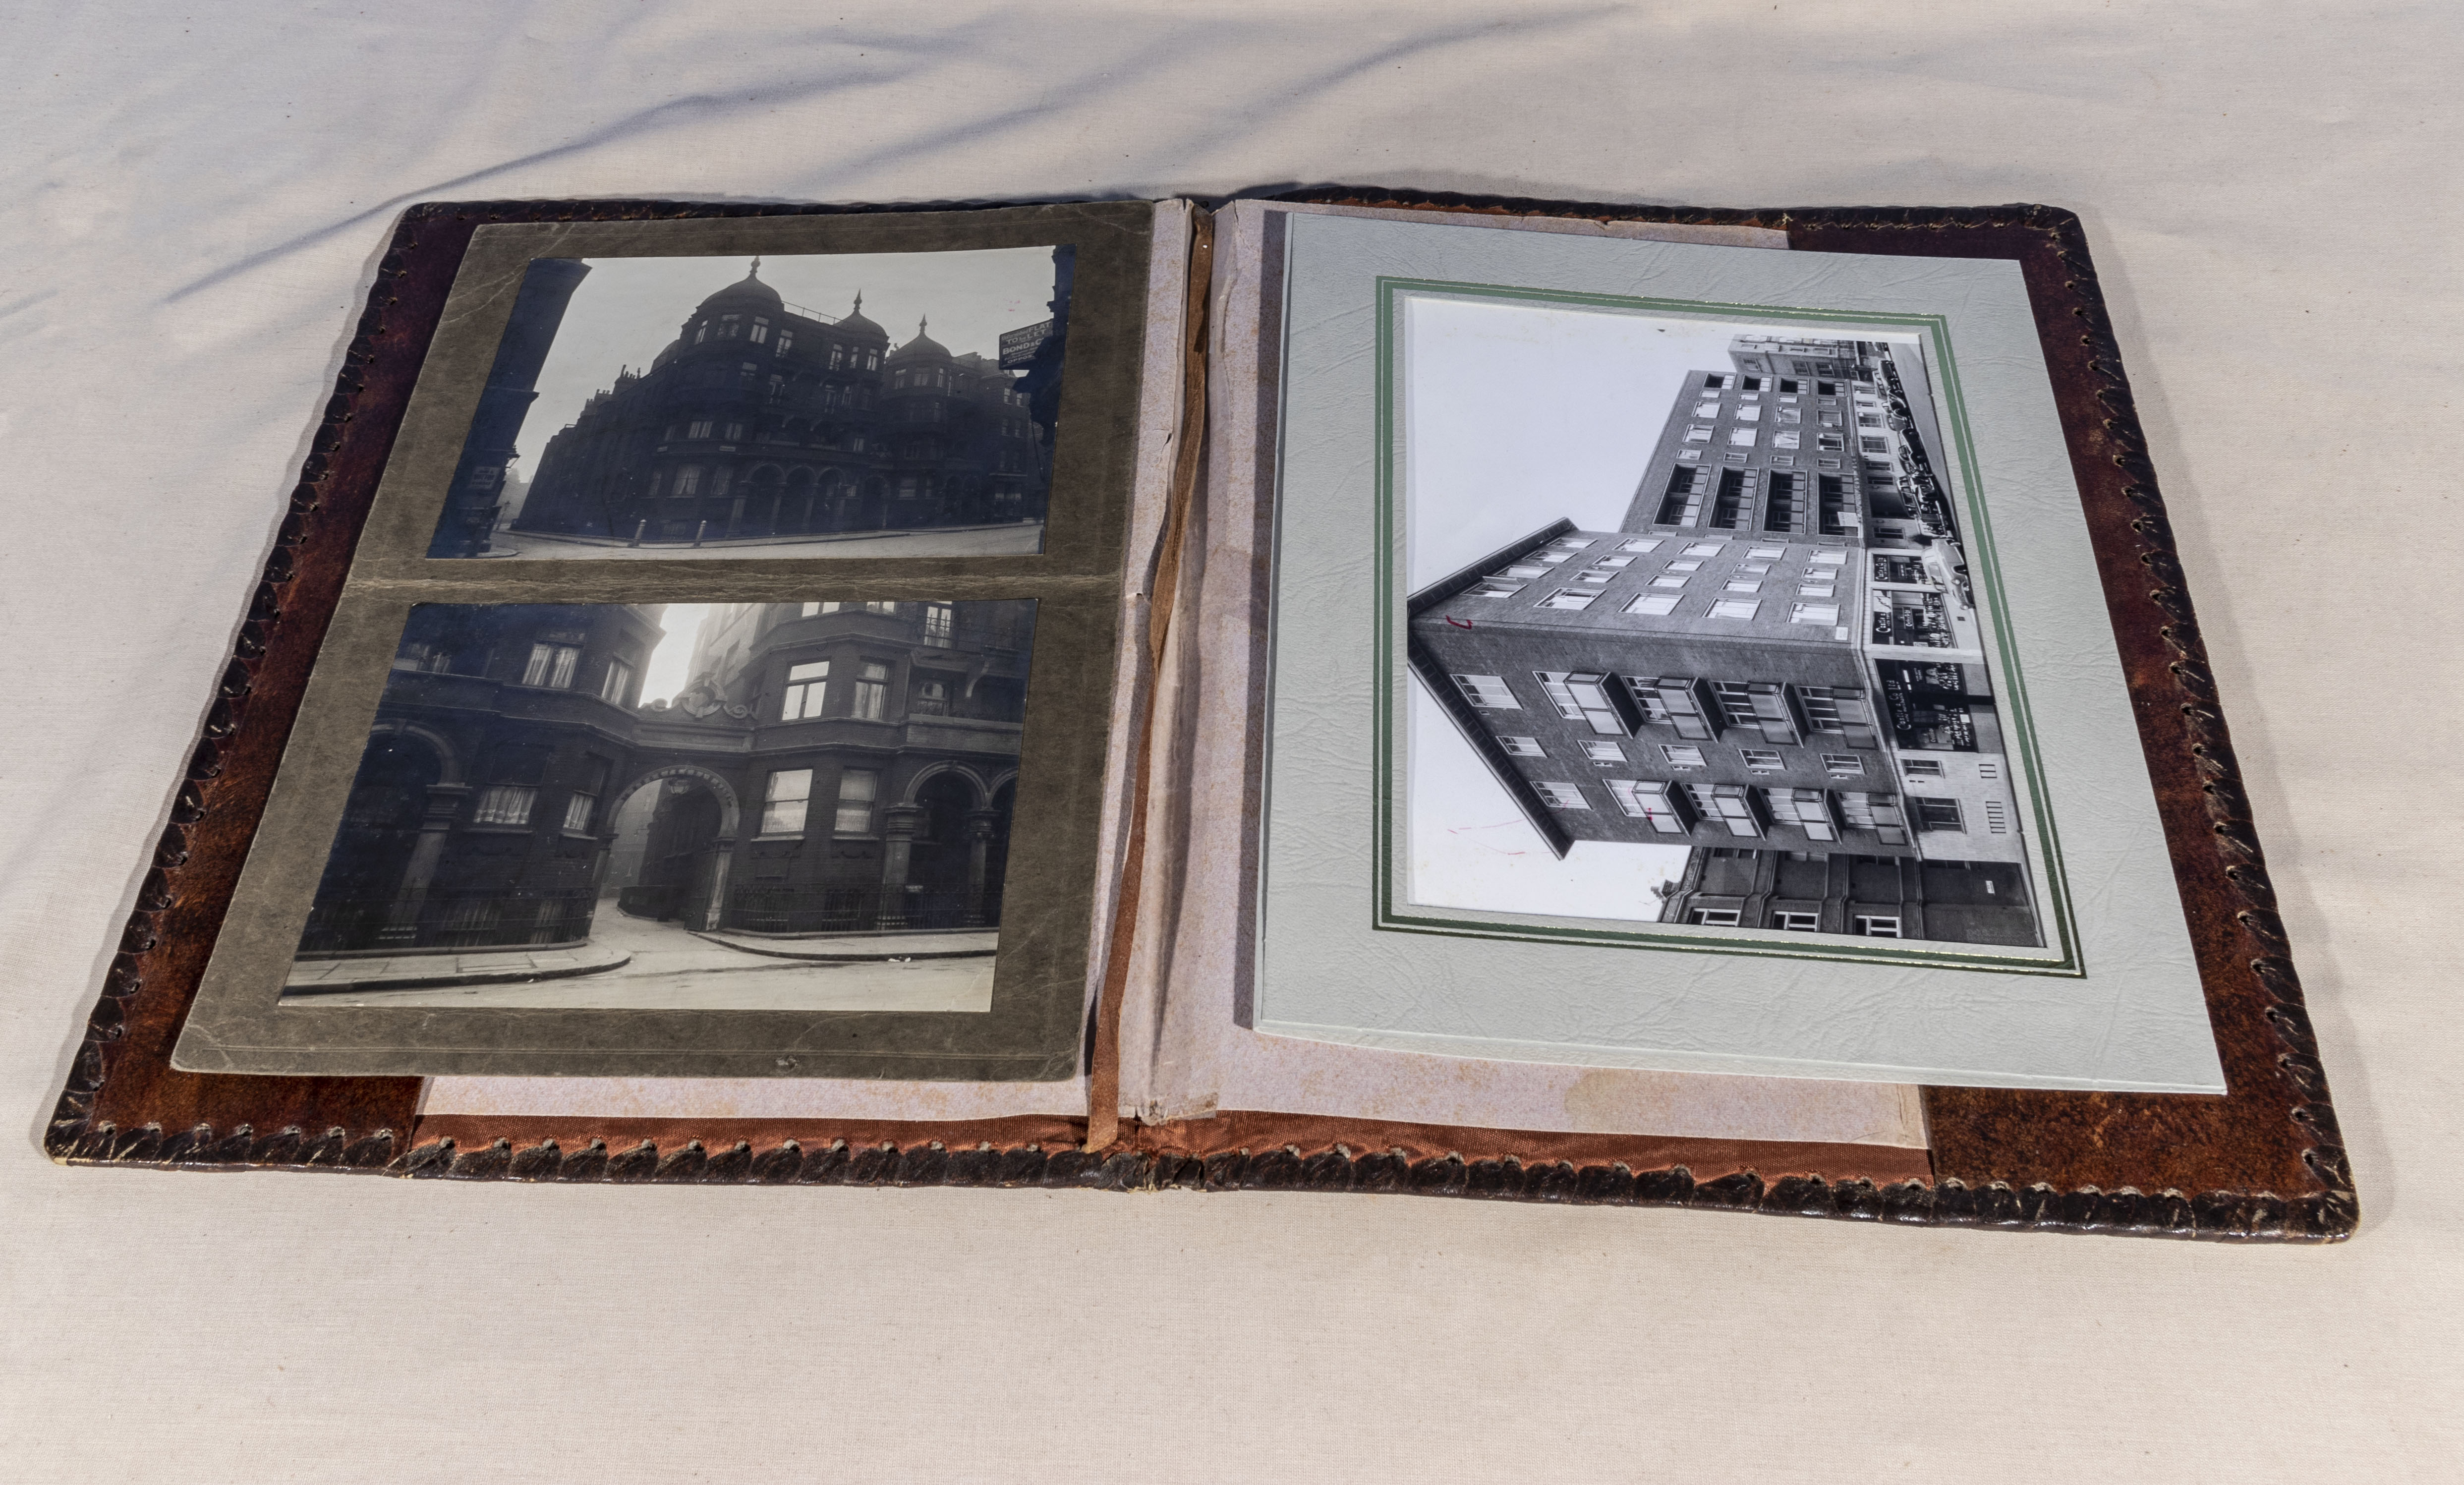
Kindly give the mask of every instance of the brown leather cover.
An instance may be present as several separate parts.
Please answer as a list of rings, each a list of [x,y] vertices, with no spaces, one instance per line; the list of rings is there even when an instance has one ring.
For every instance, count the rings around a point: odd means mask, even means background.
[[[184,785],[46,1137],[54,1158],[79,1164],[356,1168],[459,1178],[1407,1191],[1511,1199],[1709,1207],[1856,1219],[2223,1238],[2341,1239],[2359,1213],[2324,1080],[2153,475],[2077,217],[2051,207],[1725,210],[1589,205],[1330,187],[1286,198],[1375,207],[1753,226],[1784,229],[1799,250],[2013,259],[2026,275],[2100,561],[2231,1089],[2221,1097],[1929,1088],[1930,1149],[1459,1129],[1253,1112],[1153,1126],[1116,1125],[1090,1150],[1085,1120],[1016,1119],[930,1125],[871,1122],[415,1117],[417,1080],[198,1076],[170,1069],[167,1055],[210,949],[409,390],[472,229],[485,222],[782,214],[891,208],[634,202],[448,204],[415,207],[401,220]]]

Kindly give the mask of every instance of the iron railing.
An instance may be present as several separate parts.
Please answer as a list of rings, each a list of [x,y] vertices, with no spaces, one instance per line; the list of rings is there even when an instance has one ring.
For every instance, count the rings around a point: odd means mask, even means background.
[[[519,893],[462,890],[432,890],[420,899],[320,898],[314,906],[297,951],[304,953],[354,952],[390,949],[468,949],[534,947],[581,941],[588,936],[594,901],[588,890]]]
[[[989,887],[979,904],[964,890],[931,890],[865,884],[803,886],[740,885],[731,891],[726,927],[756,932],[774,933],[862,932],[997,927],[1001,908],[1001,892]]]

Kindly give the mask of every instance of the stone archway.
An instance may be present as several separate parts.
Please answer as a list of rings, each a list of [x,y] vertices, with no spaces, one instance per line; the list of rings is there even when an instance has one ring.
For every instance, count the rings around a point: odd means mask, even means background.
[[[694,862],[691,880],[682,884],[676,902],[687,928],[708,930],[720,927],[725,917],[735,848],[740,826],[740,808],[735,790],[723,775],[695,763],[670,763],[647,769],[612,794],[602,815],[604,822],[593,877],[594,883],[604,883],[619,832],[619,819],[636,793],[648,785],[686,780],[708,794],[716,813],[706,832],[691,824],[682,827]],[[652,906],[669,907],[663,892],[637,896],[636,906],[660,898]],[[649,915],[667,917],[665,910]]]

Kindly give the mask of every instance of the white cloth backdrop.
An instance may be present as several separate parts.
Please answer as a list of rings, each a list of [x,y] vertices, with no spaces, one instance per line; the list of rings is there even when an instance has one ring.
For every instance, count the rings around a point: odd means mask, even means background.
[[[12,1134],[0,1152],[0,1473],[18,1479],[1304,1479],[1852,1476],[2444,1479],[2459,1452],[2458,957],[2454,942],[2457,512],[2450,462],[2464,311],[2455,284],[2458,25],[2452,5],[1732,4],[750,5],[83,6],[11,0],[0,8],[11,143],[0,152],[0,412],[5,412],[5,741],[0,741],[0,1088]],[[1911,1231],[1682,1212],[1545,1210],[1384,1198],[476,1187],[308,1175],[205,1176],[54,1168],[36,1140],[396,210],[418,199],[606,194],[879,201],[1210,193],[1323,181],[1716,205],[2055,202],[2086,218],[2269,846],[2363,1193],[2365,1231],[2331,1252]]]

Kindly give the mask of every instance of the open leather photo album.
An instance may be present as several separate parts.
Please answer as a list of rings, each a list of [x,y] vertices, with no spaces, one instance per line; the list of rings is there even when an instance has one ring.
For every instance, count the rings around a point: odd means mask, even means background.
[[[2352,1231],[2355,1197],[2189,601],[2078,220],[2055,209],[1692,211],[1329,190],[1272,200],[894,208],[614,201],[422,206],[402,217],[50,1132],[71,1163],[326,1167],[473,1178],[1296,1189],[1693,1206],[1924,1223],[2322,1241]]]

